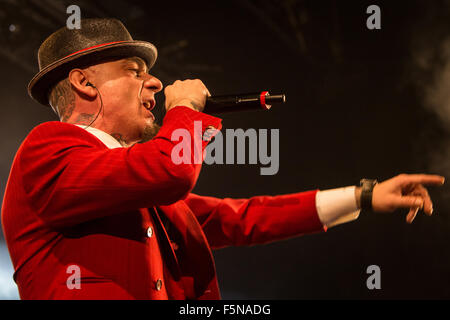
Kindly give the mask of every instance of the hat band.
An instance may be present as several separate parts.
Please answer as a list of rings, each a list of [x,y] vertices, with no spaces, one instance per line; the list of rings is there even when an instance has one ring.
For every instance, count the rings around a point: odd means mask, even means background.
[[[112,42],[100,44],[86,48],[83,49],[75,52],[68,55],[61,59],[64,59],[76,54],[82,52],[99,47],[104,46],[105,46],[118,43],[126,42],[128,41],[115,41],[117,42]]]

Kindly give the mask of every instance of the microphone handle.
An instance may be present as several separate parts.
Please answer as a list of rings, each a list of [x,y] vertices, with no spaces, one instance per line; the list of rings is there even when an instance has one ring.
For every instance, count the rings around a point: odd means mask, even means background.
[[[213,96],[207,98],[203,113],[211,113],[218,114],[230,112],[253,110],[266,110],[270,109],[272,103],[285,103],[285,94],[271,95],[266,91],[258,93],[240,94],[231,95]]]

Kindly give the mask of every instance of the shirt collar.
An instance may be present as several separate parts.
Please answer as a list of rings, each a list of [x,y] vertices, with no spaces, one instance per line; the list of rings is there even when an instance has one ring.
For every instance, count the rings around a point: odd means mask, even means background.
[[[77,126],[83,129],[84,129],[96,137],[101,141],[110,149],[119,148],[123,147],[115,138],[103,131],[95,128],[90,127],[86,128],[86,126],[82,125],[75,125]]]

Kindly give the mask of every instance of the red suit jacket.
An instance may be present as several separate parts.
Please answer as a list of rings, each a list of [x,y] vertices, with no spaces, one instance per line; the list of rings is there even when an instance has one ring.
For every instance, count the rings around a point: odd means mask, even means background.
[[[171,140],[172,131],[181,128],[188,130],[194,139],[194,121],[202,121],[202,133],[210,126],[221,129],[220,119],[180,106],[168,111],[158,135],[150,141],[127,148],[108,149],[102,142],[90,133],[75,125],[58,122],[47,122],[33,129],[19,148],[12,166],[2,206],[2,226],[15,270],[14,277],[22,299],[219,299],[220,295],[211,248],[257,244],[324,230],[316,212],[314,191],[278,196],[259,196],[248,199],[222,199],[200,196],[190,193],[199,175],[201,164],[173,164],[170,151],[180,142]],[[79,288],[66,285],[73,273],[73,266],[78,268],[80,279]],[[206,147],[208,141],[202,141],[202,148]]]

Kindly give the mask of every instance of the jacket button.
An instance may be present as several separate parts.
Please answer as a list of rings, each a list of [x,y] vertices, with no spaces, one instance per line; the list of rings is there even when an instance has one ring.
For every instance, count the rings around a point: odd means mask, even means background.
[[[153,235],[153,228],[152,227],[148,227],[147,232],[147,237],[151,238]]]
[[[162,287],[162,281],[163,280],[159,279],[156,281],[156,285],[155,286],[157,291],[160,291]]]
[[[178,244],[173,241],[171,241],[171,245],[174,250],[178,250],[179,247]]]

